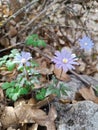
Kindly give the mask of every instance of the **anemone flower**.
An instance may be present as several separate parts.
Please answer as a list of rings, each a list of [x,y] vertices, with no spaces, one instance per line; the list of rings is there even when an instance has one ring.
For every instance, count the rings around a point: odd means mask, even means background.
[[[72,65],[78,65],[79,63],[75,61],[79,60],[76,58],[76,55],[71,53],[71,51],[66,50],[68,49],[63,48],[61,51],[60,53],[60,51],[56,51],[55,54],[54,59],[53,57],[52,62],[54,62],[56,67],[60,69],[64,70],[64,72],[68,72],[66,71],[74,69],[76,68]]]
[[[31,54],[29,52],[25,52],[23,51],[19,54],[21,55],[16,55],[14,62],[19,64],[19,66],[24,66],[22,65],[30,66],[30,64],[29,60],[32,59]]]
[[[79,39],[79,44],[82,50],[83,49],[86,51],[88,51],[92,49],[94,45],[93,41],[89,38],[89,37],[85,36],[81,39]]]

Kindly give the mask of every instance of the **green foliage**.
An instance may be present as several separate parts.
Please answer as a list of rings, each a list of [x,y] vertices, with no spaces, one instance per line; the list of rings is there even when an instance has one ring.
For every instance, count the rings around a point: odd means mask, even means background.
[[[8,55],[6,55],[1,58],[0,59],[0,67],[5,66],[7,66],[5,67],[9,70],[7,71],[13,71],[14,67],[15,69],[15,64],[13,62],[13,58],[18,54],[19,54],[18,50],[16,49],[11,50],[11,53]]]
[[[46,90],[47,89],[43,88],[37,92],[36,97],[37,100],[43,100],[46,96],[45,97],[46,93]]]
[[[6,62],[6,66],[9,71],[10,71],[14,70],[15,66],[15,62],[14,64],[11,60],[9,60]]]
[[[32,77],[31,75],[32,73],[28,68],[27,72],[29,72],[28,75],[29,77],[30,75],[29,79],[27,79],[26,74],[22,72],[17,75],[16,80],[14,80],[11,82],[7,82],[3,83],[1,87],[3,88],[4,91],[5,89],[6,95],[6,96],[14,101],[15,101],[21,96],[29,93],[34,87],[34,83],[39,83],[38,76],[40,75],[38,73],[33,71],[34,72]]]
[[[20,53],[19,52],[17,49],[15,49],[11,50],[11,53],[9,54],[9,58],[13,58]]]
[[[12,82],[7,82],[3,83],[1,87],[2,87],[5,92],[6,96],[10,99],[14,101],[15,101],[21,96],[27,94],[34,89],[34,85],[35,83],[37,84],[39,83],[39,79],[40,75],[35,69],[36,66],[37,68],[38,64],[33,60],[30,61],[31,65],[32,66],[26,66],[24,65],[20,67],[22,68],[18,69],[19,64],[14,62],[15,56],[19,55],[19,51],[18,53],[17,49],[13,49],[15,50],[12,50],[10,54],[5,56],[1,58],[0,59],[1,66],[6,66],[6,67],[8,71],[12,71],[16,68],[14,67],[17,67],[17,74],[15,80],[11,81]],[[21,61],[20,62],[21,64]]]
[[[62,82],[58,82],[53,76],[53,80],[51,84],[49,85],[48,86],[46,91],[46,95],[44,96],[47,96],[51,94],[54,94],[58,96],[59,97],[62,95],[67,95],[67,91],[71,90]]]
[[[40,40],[37,34],[33,34],[29,36],[28,36],[26,40],[26,45],[33,45],[35,47],[45,47],[46,46],[46,42],[45,44],[44,40]]]
[[[9,56],[7,55],[6,55],[1,58],[0,59],[0,67],[4,64],[5,64]]]
[[[95,88],[96,94],[98,94],[98,84]]]
[[[52,82],[51,84],[46,87],[46,88],[42,88],[41,90],[38,90],[38,92],[36,93],[36,98],[37,100],[43,100],[46,97],[52,94],[54,94],[57,95],[59,98],[61,95],[67,95],[67,91],[70,91],[70,89],[67,86],[65,86],[65,84],[63,82],[61,82],[58,84],[58,80],[55,77],[53,77]],[[58,85],[57,84],[58,84]]]
[[[34,89],[35,84],[39,84],[40,83],[39,79],[41,75],[39,73],[35,68],[36,67],[39,65],[31,58],[29,62],[30,64],[30,66],[26,66],[26,64],[19,65],[22,63],[20,59],[19,63],[14,61],[14,60],[18,55],[22,56],[20,55],[17,49],[13,49],[9,55],[6,55],[1,58],[0,59],[0,67],[4,66],[5,68],[5,65],[8,71],[13,71],[15,68],[15,71],[17,71],[17,75],[16,75],[15,79],[10,82],[6,82],[2,84],[1,88],[5,91],[6,97],[7,97],[12,100],[15,101],[20,97],[29,93]],[[49,84],[44,88],[42,88],[38,90],[36,90],[36,94],[35,96],[37,100],[43,100],[43,99],[51,94],[54,94],[58,96],[59,98],[62,95],[67,95],[67,91],[69,91],[68,86],[67,88],[63,82],[58,82],[58,80],[54,77],[52,77],[52,80],[50,84]],[[44,46],[46,45],[44,41],[39,39],[37,34],[33,34],[35,35],[28,36],[27,41],[26,39],[26,44],[29,45],[38,46],[36,47]],[[19,67],[20,66],[22,67]],[[17,70],[16,69],[17,67]]]
[[[8,98],[13,99],[11,100],[16,101],[20,96],[28,93],[29,91],[29,89],[28,88],[24,88],[18,85],[17,87],[17,83],[14,81],[13,81],[9,83],[8,82],[2,83],[4,84],[0,87],[4,88],[2,89],[5,90],[6,94],[7,97],[8,95]]]

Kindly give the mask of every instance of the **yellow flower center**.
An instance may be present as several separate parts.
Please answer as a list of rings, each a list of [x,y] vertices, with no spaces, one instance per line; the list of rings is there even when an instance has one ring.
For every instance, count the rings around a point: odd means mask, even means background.
[[[26,63],[26,59],[24,58],[23,57],[21,61],[23,64]]]
[[[63,63],[67,63],[69,61],[65,58],[61,61],[63,61]]]
[[[89,44],[85,42],[84,45],[87,46]]]

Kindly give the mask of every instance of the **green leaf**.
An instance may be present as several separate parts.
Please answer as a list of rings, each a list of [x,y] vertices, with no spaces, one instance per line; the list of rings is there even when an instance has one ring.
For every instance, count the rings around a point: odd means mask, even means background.
[[[6,55],[1,58],[1,59],[6,61],[9,56],[10,55]]]
[[[42,40],[38,40],[37,42],[37,46],[42,47],[46,47],[46,43]]]
[[[13,57],[19,54],[19,51],[17,49],[13,49],[12,51],[11,49],[11,54],[9,56],[11,59],[12,57],[15,58]]]
[[[45,47],[46,45],[46,43],[42,40],[39,39],[37,34],[33,34],[29,36],[28,36],[26,40],[26,44],[29,45],[33,45],[35,47],[41,47],[39,46]]]
[[[10,84],[11,87],[13,87],[17,84],[16,83],[15,81],[11,81]]]
[[[96,86],[96,92],[98,95],[98,86]]]
[[[16,93],[12,94],[11,100],[12,99],[14,101],[16,101],[20,95],[18,94],[20,93]]]
[[[5,64],[8,57],[8,55],[6,55],[1,58],[0,59],[0,67],[4,64]]]
[[[26,40],[26,44],[29,45],[33,45],[33,41],[32,36],[28,36]]]
[[[0,67],[6,62],[4,61],[0,61]]]
[[[31,65],[34,69],[34,67],[38,67],[40,65],[35,61],[33,60],[31,63]]]
[[[22,95],[28,94],[28,92],[29,92],[27,88],[20,88],[19,92],[21,96]]]
[[[3,83],[1,87],[5,90],[6,89],[10,87],[10,83],[6,82],[4,83]]]
[[[47,89],[43,88],[36,94],[36,99],[39,100],[43,100],[45,98],[46,90]]]
[[[6,64],[7,69],[10,71],[14,70],[15,66],[15,64],[10,60],[8,60]]]
[[[10,95],[11,98],[11,94],[14,93],[14,88],[9,88],[6,90],[6,94],[9,98]]]
[[[59,98],[60,96],[60,92],[58,88],[47,88],[46,95],[44,96],[49,96],[51,94],[56,94]]]

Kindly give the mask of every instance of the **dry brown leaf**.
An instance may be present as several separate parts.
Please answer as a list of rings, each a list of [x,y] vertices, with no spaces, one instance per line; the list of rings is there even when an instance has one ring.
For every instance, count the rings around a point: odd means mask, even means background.
[[[47,116],[45,112],[40,109],[34,108],[32,110],[31,106],[33,105],[29,104],[19,103],[19,105],[16,105],[15,109],[14,107],[5,107],[5,108],[1,117],[2,122],[1,120],[1,122],[4,128],[7,128],[12,125],[16,125],[20,123],[23,125],[26,123],[35,123],[35,122],[34,118],[35,119],[45,118],[45,120]]]
[[[15,20],[13,19],[12,18],[9,22],[10,25],[15,26],[16,24]]]
[[[40,109],[34,108],[32,110],[31,105],[27,104],[22,104],[24,105],[20,105],[16,107],[15,108],[15,113],[19,120],[19,123],[25,124],[26,123],[34,123],[35,122],[34,119],[37,118],[46,116],[46,113]]]
[[[4,128],[8,128],[10,125],[18,123],[17,122],[17,118],[15,114],[14,109],[13,107],[5,107],[5,108],[1,117],[1,122]]]
[[[15,70],[12,71],[14,72],[10,72],[6,70],[2,70],[0,73],[2,76],[2,81],[8,81],[9,82],[13,80],[11,79],[15,79],[17,75],[17,71]]]
[[[29,126],[28,130],[38,130],[38,124],[37,123],[33,124],[30,128]]]
[[[84,72],[86,68],[86,63],[81,60],[83,59],[79,59],[78,64],[79,62],[79,64],[78,68],[79,72]]]
[[[54,126],[54,120],[56,117],[56,112],[54,108],[51,108],[48,115],[46,115],[46,113],[40,109],[38,108],[46,104],[47,103],[49,103],[49,101],[53,100],[54,96],[51,96],[49,99],[49,97],[44,100],[44,103],[40,102],[40,103],[37,104],[39,105],[33,105],[36,107],[33,107],[32,103],[28,104],[25,104],[27,103],[23,100],[21,100],[15,104],[14,103],[15,107],[5,107],[5,108],[2,115],[1,116],[1,120],[2,120],[1,122],[4,128],[7,128],[12,125],[16,125],[20,123],[21,124],[23,125],[27,123],[38,123],[40,125],[42,124],[43,126],[47,126],[47,128],[51,126],[51,124],[53,128]],[[54,128],[53,130],[55,130]],[[47,124],[44,124],[45,123]]]
[[[37,61],[39,65],[38,69],[39,73],[41,73],[43,75],[47,75],[52,74],[52,70],[51,72],[50,68],[48,68],[48,66],[49,62],[48,64],[49,61],[43,58],[39,58],[38,60],[37,58]]]
[[[59,102],[63,104],[72,103],[72,100],[70,99],[60,99]]]
[[[51,120],[52,121],[53,121],[57,118],[57,114],[56,110],[54,106],[51,106],[50,110],[49,111],[48,115]]]
[[[16,107],[20,105],[26,104],[26,100],[21,98],[22,99],[18,99],[15,103],[14,101],[14,107]]]
[[[46,126],[47,128],[47,130],[56,130],[55,124],[54,121],[56,119],[57,115],[55,108],[52,106],[49,111],[49,112],[48,116],[45,116],[38,118],[33,119],[40,125],[42,126]]]
[[[9,32],[9,36],[12,37],[16,36],[18,32],[17,31],[15,27],[14,26],[10,26]]]
[[[55,67],[54,68],[54,73],[57,79],[58,78],[60,80],[68,82],[69,80],[70,82],[70,76],[63,71],[61,70],[63,69],[59,69]]]
[[[48,63],[49,64],[48,62],[50,62],[44,58],[40,58],[38,59],[37,60],[37,61],[39,65],[40,66],[36,68],[38,71],[42,76],[40,77],[40,81],[43,82],[47,82],[47,76],[53,73],[51,69],[47,67],[49,67]]]
[[[2,88],[0,88],[0,101],[3,101],[4,99],[4,94]],[[0,86],[1,86],[1,85],[0,84]]]
[[[31,97],[28,101],[28,104],[32,105],[32,106],[36,104],[37,103],[36,99],[32,98]]]
[[[53,99],[57,96],[54,94],[52,94],[50,95],[43,100],[38,102],[38,103],[31,107],[34,108],[40,108],[47,104],[49,104],[52,100],[53,102]]]
[[[79,92],[76,92],[75,95],[75,100],[77,101],[81,101],[85,100]]]
[[[0,38],[0,44],[5,47],[8,47],[10,44],[9,39],[6,37],[2,37],[4,38]]]
[[[10,43],[12,46],[16,44],[17,37],[15,37],[17,36],[13,37],[10,39]]]
[[[81,94],[84,99],[94,101],[92,102],[98,103],[98,96],[97,98],[92,87],[81,87],[83,88],[79,89],[79,93]]]

